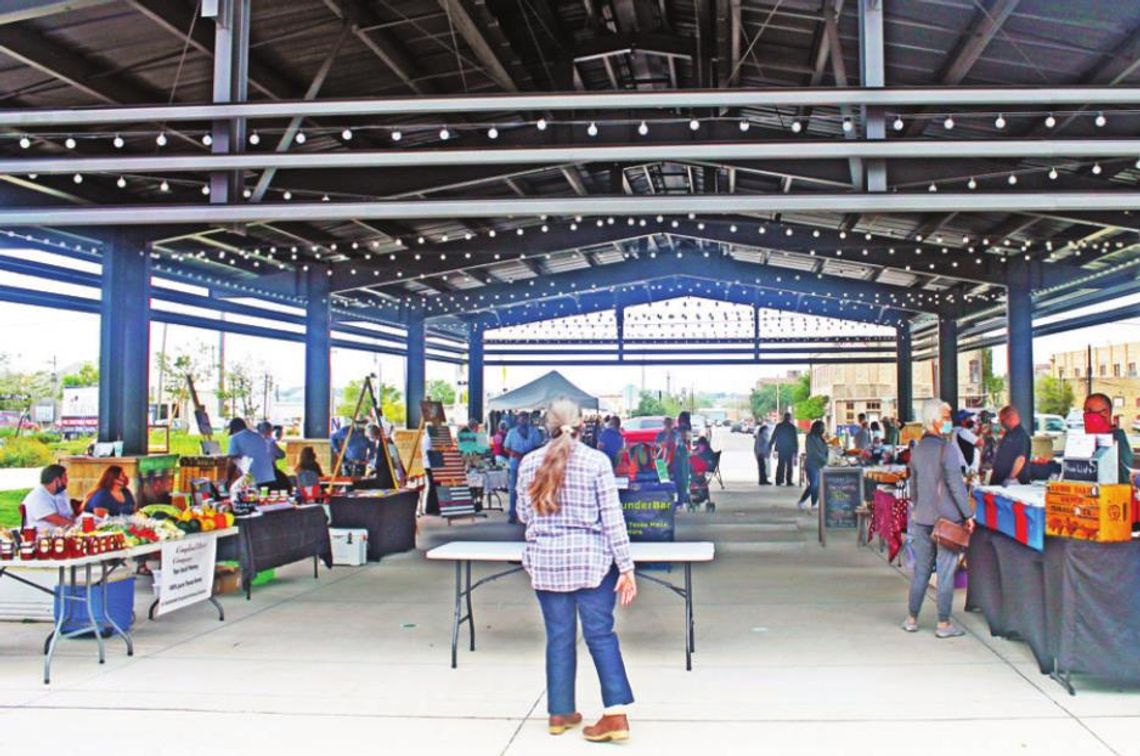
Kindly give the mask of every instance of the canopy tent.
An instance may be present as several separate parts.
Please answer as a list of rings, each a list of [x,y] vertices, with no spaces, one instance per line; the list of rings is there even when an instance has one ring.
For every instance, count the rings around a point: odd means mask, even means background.
[[[489,409],[499,411],[524,409],[528,410],[545,409],[554,401],[561,398],[566,398],[575,402],[583,409],[598,409],[598,400],[577,387],[557,371],[553,371],[525,385],[490,400]]]

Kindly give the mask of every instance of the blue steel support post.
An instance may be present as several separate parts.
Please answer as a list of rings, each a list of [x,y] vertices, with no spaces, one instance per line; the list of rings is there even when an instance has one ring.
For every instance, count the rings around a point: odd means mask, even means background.
[[[1031,282],[1033,270],[1030,264],[1022,260],[1011,260],[1007,274],[1007,374],[1010,402],[1019,411],[1024,427],[1031,428],[1034,409],[1034,366],[1032,320],[1033,311]]]
[[[484,346],[482,326],[474,323],[468,326],[468,355],[467,372],[468,406],[468,418],[483,422],[484,408]]]
[[[310,265],[306,280],[305,351],[304,418],[304,437],[312,439],[328,438],[330,431],[331,364],[331,314],[330,286],[327,266],[322,265]]]
[[[912,342],[909,323],[904,323],[897,326],[896,354],[897,364],[897,419],[907,422],[914,420],[914,413],[912,349]]]
[[[150,279],[150,258],[146,249],[127,234],[118,233],[104,254],[102,261],[101,293],[99,414],[98,437],[100,441],[122,441],[124,455],[146,455],[149,394]]]
[[[958,407],[958,323],[954,313],[944,313],[940,315],[938,328],[939,338],[939,397],[950,405],[952,410],[956,412]]]
[[[417,428],[421,420],[421,411],[420,402],[424,400],[426,379],[425,321],[423,311],[413,311],[408,317],[406,328],[407,335],[405,383],[406,415],[408,428]]]
[[[753,328],[754,358],[758,363],[760,359],[761,314],[760,307],[753,307],[753,313],[754,317]]]
[[[616,306],[615,311],[616,339],[617,357],[618,362],[624,362],[625,352],[625,342],[624,338],[625,328],[625,318],[624,320],[625,308],[622,306]]]

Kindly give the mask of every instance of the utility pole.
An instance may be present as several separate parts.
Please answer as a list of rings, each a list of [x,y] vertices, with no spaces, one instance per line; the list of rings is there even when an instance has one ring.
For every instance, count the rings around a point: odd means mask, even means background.
[[[1091,343],[1087,345],[1086,370],[1086,397],[1093,393],[1093,372],[1092,349]]]

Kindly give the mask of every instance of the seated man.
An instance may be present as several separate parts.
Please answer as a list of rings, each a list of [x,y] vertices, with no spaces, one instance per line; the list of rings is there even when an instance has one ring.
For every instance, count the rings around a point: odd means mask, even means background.
[[[56,464],[45,466],[41,472],[40,485],[30,491],[23,500],[27,518],[26,526],[44,530],[69,527],[74,523],[75,515],[66,492],[68,481],[66,470],[63,466]]]
[[[625,446],[624,438],[621,432],[621,418],[615,415],[608,419],[607,426],[598,435],[597,447],[610,458],[612,464],[616,466],[620,460],[622,450]]]

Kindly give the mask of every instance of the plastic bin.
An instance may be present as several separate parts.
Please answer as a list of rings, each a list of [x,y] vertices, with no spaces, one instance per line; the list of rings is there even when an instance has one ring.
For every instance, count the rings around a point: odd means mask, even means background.
[[[119,628],[126,631],[132,627],[134,618],[134,603],[135,581],[134,576],[111,582],[106,585],[107,607],[110,615]],[[81,585],[73,586],[67,585],[63,589],[67,594],[81,600],[62,600],[59,586],[55,588],[54,617],[57,622],[61,612],[65,612],[65,620],[62,626],[63,633],[72,633],[90,626],[84,599],[87,588]],[[113,629],[107,619],[103,604],[103,589],[99,586],[92,586],[92,608],[95,619],[104,636],[111,635]]]

